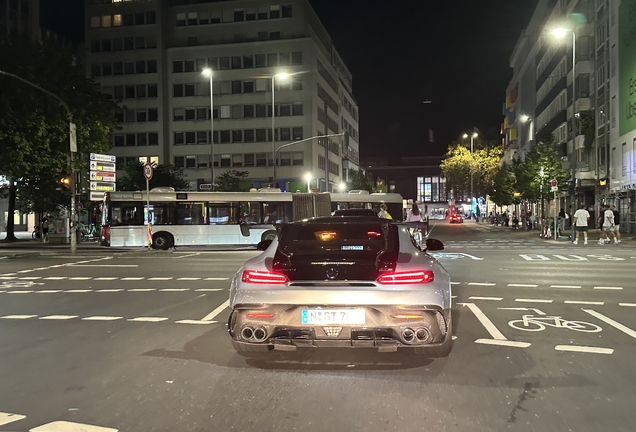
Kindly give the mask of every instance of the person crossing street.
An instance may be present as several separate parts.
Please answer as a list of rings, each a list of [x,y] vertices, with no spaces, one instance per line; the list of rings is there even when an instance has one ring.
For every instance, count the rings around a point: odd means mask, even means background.
[[[588,240],[588,223],[590,215],[587,209],[587,205],[582,204],[579,210],[576,211],[573,217],[573,223],[575,227],[576,231],[575,240],[574,238],[573,244],[578,244],[579,235],[582,231],[584,238],[584,244],[587,244]]]

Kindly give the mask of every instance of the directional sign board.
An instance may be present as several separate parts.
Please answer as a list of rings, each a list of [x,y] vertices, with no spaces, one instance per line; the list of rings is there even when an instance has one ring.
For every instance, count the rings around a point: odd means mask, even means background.
[[[115,184],[111,183],[101,182],[95,181],[91,181],[90,184],[90,190],[93,191],[107,192],[111,192],[115,191]]]
[[[115,163],[116,161],[116,156],[112,155],[108,155],[100,154],[90,153],[90,160],[93,161],[104,162],[108,162]]]
[[[553,192],[557,192],[558,190],[558,181],[556,179],[552,179],[551,182],[551,191]]]
[[[92,191],[90,193],[90,200],[93,201],[102,201],[104,197],[104,192]],[[100,210],[101,212],[101,207]]]
[[[91,171],[99,171],[114,172],[116,171],[116,167],[115,163],[107,162],[90,161],[90,162],[89,166]]]
[[[199,187],[200,190],[210,190],[212,189],[212,185],[210,184],[200,184]]]
[[[112,172],[92,171],[90,171],[90,180],[93,181],[109,182],[114,183],[116,182],[116,174]]]
[[[102,201],[105,192],[112,192],[116,190],[116,156],[110,155],[91,153],[90,156],[89,166],[90,170],[89,174],[90,186],[90,197],[91,201]]]

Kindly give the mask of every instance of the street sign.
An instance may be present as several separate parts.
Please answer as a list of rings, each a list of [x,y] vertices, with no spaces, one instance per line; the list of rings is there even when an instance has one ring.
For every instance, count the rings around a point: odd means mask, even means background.
[[[76,126],[73,122],[69,123],[70,133],[70,152],[72,153],[77,152],[77,137]]]
[[[212,185],[210,184],[200,184],[199,187],[200,190],[210,190],[212,189]]]
[[[77,211],[80,212],[83,210],[83,204],[81,202],[77,202],[75,206]]]
[[[107,162],[90,161],[90,162],[89,166],[91,171],[99,171],[112,172],[116,172],[116,167],[115,163]]]
[[[104,193],[103,192],[91,191],[90,194],[90,200],[93,201],[103,201],[104,195]]]
[[[558,190],[558,181],[556,179],[552,179],[551,182],[551,191],[553,192],[557,192]]]
[[[152,179],[153,175],[153,168],[151,163],[150,162],[146,162],[143,167],[144,173],[145,178],[148,180]]]
[[[116,174],[112,172],[94,171],[90,171],[90,180],[93,181],[98,181],[115,183],[116,181]]]
[[[90,160],[93,161],[104,162],[108,162],[115,163],[116,161],[116,156],[112,155],[90,153]]]
[[[115,184],[111,183],[99,182],[95,181],[91,181],[90,184],[90,190],[93,191],[107,192],[111,192],[115,191]]]

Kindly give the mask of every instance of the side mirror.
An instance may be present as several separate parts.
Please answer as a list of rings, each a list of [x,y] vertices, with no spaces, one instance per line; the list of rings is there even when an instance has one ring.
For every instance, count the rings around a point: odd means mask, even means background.
[[[257,250],[261,251],[265,251],[271,244],[273,240],[269,239],[261,241],[257,245]]]
[[[427,239],[426,242],[426,247],[427,251],[437,251],[444,250],[444,246],[442,242],[440,240],[434,239]]]

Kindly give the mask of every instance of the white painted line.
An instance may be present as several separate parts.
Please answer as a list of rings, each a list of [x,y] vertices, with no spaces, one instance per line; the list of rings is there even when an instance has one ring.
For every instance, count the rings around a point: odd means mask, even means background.
[[[600,313],[590,309],[581,309],[585,312],[608,324],[617,329],[632,337],[632,338],[636,338],[636,331],[635,331],[612,319]]]
[[[511,287],[524,287],[535,288],[539,286],[536,284],[509,284],[506,286]]]
[[[32,269],[28,269],[30,270],[21,270],[16,273],[18,274],[27,273],[35,271]]]
[[[175,259],[179,259],[189,257],[200,255],[199,253],[192,253],[194,254],[189,254],[176,257],[175,258]]]
[[[619,287],[601,286],[596,286],[592,289],[601,290],[623,290],[623,287]]]
[[[604,302],[594,301],[581,301],[569,300],[565,300],[564,303],[567,304],[574,304],[593,305],[604,305]]]
[[[176,323],[185,324],[194,324],[199,325],[204,324],[211,324],[218,323],[218,321],[213,321],[195,320],[178,320],[180,321],[176,321]]]
[[[82,318],[82,320],[95,321],[112,321],[116,320],[123,319],[123,317],[113,316],[92,316],[88,317]]]
[[[457,285],[461,284],[461,282],[451,282],[451,285]]]
[[[62,290],[42,290],[38,291],[36,291],[34,292],[38,294],[42,294],[57,293],[62,292]]]
[[[179,292],[188,291],[191,289],[187,288],[168,288],[164,289],[160,289],[159,291],[166,292]]]
[[[124,281],[136,281],[146,279],[143,277],[126,277],[119,280]]]
[[[70,277],[69,280],[88,280],[92,279],[92,277]]]
[[[94,291],[100,293],[105,293],[118,292],[125,291],[122,289],[103,289],[99,290]]]
[[[147,288],[145,289],[129,289],[128,292],[145,292],[156,291],[156,289],[152,288]]]
[[[99,281],[110,281],[120,279],[117,277],[97,277],[92,280]]]
[[[128,321],[139,322],[159,322],[168,320],[168,318],[166,317],[136,317],[138,318],[128,319]]]
[[[1,316],[0,318],[3,319],[27,319],[37,317],[37,315],[8,315],[6,316]]]
[[[199,280],[202,278],[198,277],[194,278],[195,277],[184,277],[176,279],[179,281],[192,281]]]
[[[149,281],[164,281],[171,280],[174,278],[170,277],[151,277],[153,278],[148,278]]]
[[[44,280],[62,280],[67,279],[67,277],[45,277]]]
[[[457,338],[457,336],[453,335],[452,338],[452,340],[456,340]]]
[[[4,425],[10,423],[26,418],[26,416],[18,414],[0,412],[0,425]]]
[[[66,290],[63,292],[70,293],[84,293],[91,292],[94,290],[86,289],[77,289],[73,290]]]
[[[485,283],[469,282],[468,285],[471,286],[494,286],[497,284],[495,283]]]
[[[216,281],[227,280],[230,278],[225,278],[209,277],[211,278],[206,278],[203,280]]]
[[[525,299],[519,298],[514,300],[516,301],[514,302],[521,302],[540,303],[551,303],[554,301],[550,299]]]
[[[459,296],[452,296],[450,297],[454,299],[458,297]]]
[[[229,299],[222,304],[210,313],[203,318],[202,317],[202,321],[207,321],[212,320],[218,315],[226,308],[229,307]]]
[[[484,297],[476,296],[472,296],[468,298],[470,299],[468,300],[483,300],[496,301],[500,301],[504,299],[500,297]]]
[[[461,305],[468,307],[471,311],[486,329],[489,333],[493,339],[500,340],[508,340],[496,327],[490,320],[481,310],[478,306],[473,303],[458,303]]]
[[[72,264],[69,266],[78,267],[121,267],[125,268],[130,267],[139,267],[139,265],[123,265],[125,264],[117,265],[108,265],[104,264],[100,265],[95,264],[91,265],[76,265],[78,264],[72,265]]]
[[[57,421],[45,424],[29,430],[31,432],[118,432],[118,429],[108,428],[104,427],[65,421]]]
[[[507,340],[489,339],[482,339],[484,338],[475,340],[475,343],[503,346],[511,347],[515,347],[526,348],[532,344],[525,342],[511,341]]]
[[[559,351],[580,352],[585,353],[608,354],[612,354],[615,350],[608,348],[595,347],[587,346],[560,345],[555,346],[555,350]]]
[[[636,303],[618,303],[619,306],[632,307],[636,307]]]
[[[33,290],[16,290],[12,291],[7,291],[8,294],[22,294],[33,293]]]
[[[76,318],[79,316],[73,315],[50,315],[48,316],[38,318],[41,320],[67,320]]]
[[[581,287],[582,286],[566,285],[550,285],[551,288],[557,288],[574,289],[580,289]]]
[[[43,278],[41,277],[23,277],[19,279],[23,280],[38,280]]]
[[[0,276],[0,280],[11,280],[18,279],[18,277],[16,276],[2,276],[1,278]]]
[[[202,289],[197,289],[194,291],[201,292],[211,292],[220,291],[223,289],[219,288],[211,288],[213,289],[208,288],[204,288]]]

